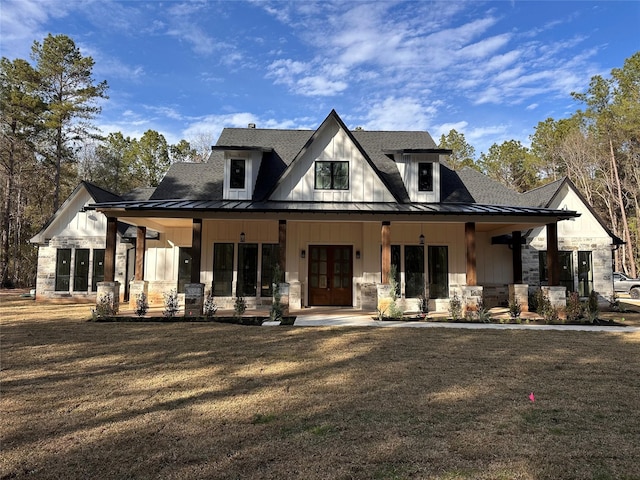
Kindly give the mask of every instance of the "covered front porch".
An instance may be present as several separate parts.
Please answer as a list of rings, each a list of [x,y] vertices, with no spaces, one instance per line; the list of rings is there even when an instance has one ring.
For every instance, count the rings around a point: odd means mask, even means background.
[[[160,303],[165,292],[175,288],[187,303],[190,294],[202,297],[211,291],[220,309],[231,309],[236,298],[243,296],[249,309],[271,305],[274,283],[281,283],[286,290],[286,301],[290,309],[325,306],[351,308],[367,311],[376,311],[380,297],[378,286],[390,284],[392,273],[398,286],[397,298],[404,311],[418,310],[419,297],[427,297],[431,312],[446,312],[452,295],[457,295],[472,308],[481,301],[488,307],[504,305],[514,294],[526,310],[528,286],[522,284],[522,251],[526,231],[537,226],[547,226],[548,289],[559,289],[557,222],[575,216],[575,212],[490,206],[444,211],[407,210],[403,213],[386,211],[380,207],[334,211],[254,211],[250,209],[226,211],[196,211],[183,209],[117,208],[97,205],[107,217],[107,247],[105,255],[105,288],[120,288],[114,283],[115,224],[119,220],[136,226],[135,271],[129,302],[135,302],[136,292],[145,292],[152,305]],[[160,232],[157,239],[147,240],[147,228]],[[189,285],[201,285],[196,289],[189,289]]]

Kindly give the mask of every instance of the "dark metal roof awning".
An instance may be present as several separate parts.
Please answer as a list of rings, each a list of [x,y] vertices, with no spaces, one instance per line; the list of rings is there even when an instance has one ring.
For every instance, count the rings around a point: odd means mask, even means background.
[[[535,207],[485,205],[470,203],[409,203],[381,202],[377,203],[359,202],[313,202],[226,200],[175,200],[122,201],[118,202],[102,202],[89,205],[87,209],[116,213],[123,215],[135,213],[137,217],[145,214],[156,217],[169,217],[177,215],[181,217],[192,216],[196,217],[208,213],[239,215],[250,213],[263,213],[369,215],[381,214],[391,216],[422,216],[427,215],[437,217],[446,216],[499,217],[547,217],[559,220],[578,217],[581,215],[574,211]]]

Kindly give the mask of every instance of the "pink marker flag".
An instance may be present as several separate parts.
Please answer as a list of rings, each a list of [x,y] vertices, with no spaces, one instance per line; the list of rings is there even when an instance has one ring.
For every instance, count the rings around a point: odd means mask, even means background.
[[[529,400],[530,398],[531,402],[535,402],[535,397],[533,392],[532,391],[529,395]]]

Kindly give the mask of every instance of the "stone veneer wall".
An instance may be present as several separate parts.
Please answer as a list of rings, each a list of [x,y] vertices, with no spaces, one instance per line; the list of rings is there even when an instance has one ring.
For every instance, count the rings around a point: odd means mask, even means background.
[[[573,257],[574,279],[577,279],[577,251],[592,251],[593,282],[593,289],[600,295],[600,303],[605,304],[613,298],[612,267],[612,253],[610,240],[606,238],[570,237],[558,239],[558,251],[573,251]],[[523,246],[522,252],[523,274],[523,283],[529,284],[529,289],[532,294],[540,285],[539,261],[538,251],[547,251],[546,238],[540,236],[533,239],[529,245]]]
[[[61,299],[67,299],[95,301],[96,292],[91,290],[82,292],[72,291],[55,291],[56,270],[57,248],[82,249],[105,249],[105,237],[99,237],[53,237],[47,246],[39,246],[36,285],[36,299],[46,299],[50,300]],[[123,285],[125,281],[126,263],[126,253],[130,245],[118,242],[116,253],[116,271],[115,280]],[[121,287],[120,292],[121,301],[124,294],[124,288]],[[71,277],[74,273],[74,265],[72,260],[71,268]],[[91,282],[92,268],[89,272],[89,282]],[[93,257],[90,253],[90,264],[92,267]]]

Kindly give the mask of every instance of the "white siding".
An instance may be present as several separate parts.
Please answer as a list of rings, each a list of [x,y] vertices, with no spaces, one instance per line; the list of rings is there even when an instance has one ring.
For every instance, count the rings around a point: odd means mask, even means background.
[[[297,160],[292,169],[288,172],[271,197],[273,200],[294,201],[337,202],[394,202],[394,198],[372,168],[351,141],[346,132],[335,123],[327,126],[314,141],[306,152]],[[315,190],[314,186],[315,174],[315,164],[316,160],[325,161],[349,161],[349,190]]]

